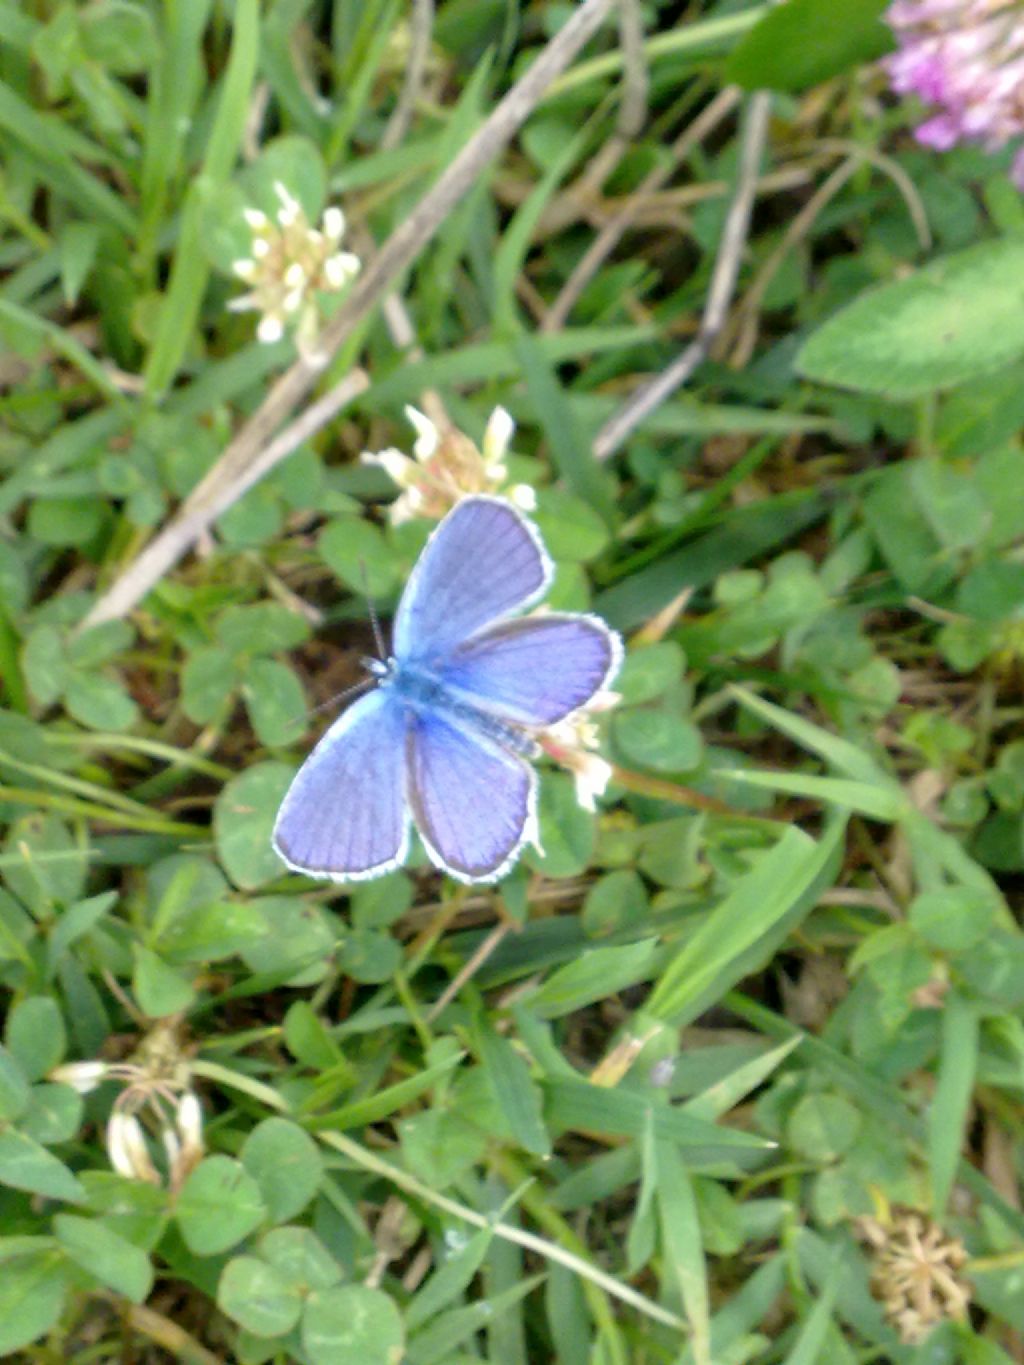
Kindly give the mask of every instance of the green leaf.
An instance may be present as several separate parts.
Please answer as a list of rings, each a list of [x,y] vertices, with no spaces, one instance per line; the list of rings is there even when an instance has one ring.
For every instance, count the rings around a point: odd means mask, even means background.
[[[400,1365],[404,1347],[404,1334],[400,1314],[392,1299],[379,1290],[354,1285],[321,1290],[310,1296],[302,1321],[302,1344],[313,1365],[335,1365],[344,1360],[358,1361],[360,1365]]]
[[[543,875],[554,878],[578,875],[587,867],[592,854],[595,834],[593,816],[580,806],[572,779],[566,775],[544,773],[541,778],[538,816],[542,854],[531,847],[526,850],[525,861]]]
[[[652,977],[661,958],[658,939],[650,938],[635,943],[612,947],[584,948],[575,959],[553,973],[536,992],[528,997],[530,1009],[543,1019],[559,1018]]]
[[[563,490],[546,488],[537,493],[537,508],[533,517],[549,553],[555,561],[585,562],[595,558],[606,548],[609,538],[608,529],[602,519],[587,502]]]
[[[693,723],[680,717],[675,709],[655,707],[628,708],[616,712],[611,723],[615,745],[627,762],[640,768],[663,772],[684,772],[696,768],[700,763],[703,751],[703,742],[699,731]]]
[[[1011,239],[983,243],[937,260],[904,279],[867,291],[814,332],[797,355],[797,369],[810,379],[898,399],[910,399],[958,384],[1015,362],[1024,352],[1024,240]]]
[[[592,884],[586,895],[581,918],[582,926],[589,937],[598,937],[612,934],[643,919],[648,911],[648,895],[642,878],[632,869],[620,868],[606,874]]]
[[[803,1097],[797,1104],[790,1116],[787,1128],[787,1139],[795,1150],[813,1161],[828,1163],[847,1152],[857,1140],[863,1125],[863,1116],[851,1102],[842,1096],[826,1094],[811,1094]]]
[[[29,1081],[17,1058],[6,1047],[0,1046],[0,1120],[10,1120],[18,1118],[27,1106],[29,1099]]]
[[[69,714],[91,729],[119,732],[130,728],[138,718],[138,707],[119,682],[97,673],[74,672],[69,678],[65,692],[65,703]]]
[[[262,743],[271,746],[287,745],[300,739],[306,728],[309,710],[302,684],[293,670],[285,663],[274,659],[260,658],[251,661],[245,669],[242,691],[255,732]]]
[[[153,1271],[148,1255],[97,1220],[68,1214],[58,1214],[54,1220],[54,1228],[58,1241],[73,1261],[107,1287],[136,1303],[142,1303],[148,1296],[153,1284]]]
[[[84,1190],[68,1167],[27,1135],[12,1129],[0,1132],[0,1182],[13,1188],[43,1195],[49,1198],[74,1202],[82,1201]]]
[[[56,626],[42,625],[30,632],[23,647],[21,661],[26,683],[36,701],[42,706],[52,705],[63,694],[70,672],[61,635]]]
[[[61,284],[65,303],[71,307],[77,303],[81,290],[92,268],[101,241],[101,230],[98,222],[72,221],[65,224],[59,236],[58,245]]]
[[[230,705],[234,691],[239,681],[231,654],[224,648],[217,646],[206,646],[194,651],[187,660],[181,674],[181,699],[186,715],[198,725],[205,725],[214,721]]]
[[[269,1218],[275,1222],[283,1222],[299,1214],[316,1194],[323,1176],[323,1164],[319,1148],[312,1138],[298,1125],[279,1117],[271,1117],[256,1125],[241,1148],[240,1158],[245,1170],[256,1180]]]
[[[915,897],[907,909],[908,923],[915,933],[932,947],[944,952],[957,953],[966,950],[985,937],[993,926],[998,907],[998,898],[985,894],[982,890],[965,887],[947,887],[928,890]]]
[[[0,1355],[7,1357],[49,1332],[62,1313],[67,1282],[58,1254],[51,1250],[6,1261],[0,1276]]]
[[[222,1272],[217,1291],[217,1302],[222,1311],[255,1336],[265,1338],[282,1336],[291,1330],[298,1322],[304,1301],[298,1289],[262,1260],[252,1256],[239,1256],[229,1261]]]
[[[651,701],[660,696],[681,679],[686,668],[686,656],[678,644],[672,641],[664,641],[630,649],[614,682],[615,691],[621,694],[624,706]]]
[[[70,1141],[76,1137],[81,1126],[84,1103],[83,1097],[68,1085],[44,1082],[33,1086],[30,1093],[28,1106],[19,1119],[19,1130],[44,1146]]]
[[[342,517],[329,522],[320,535],[317,548],[322,560],[338,579],[358,594],[368,594],[372,598],[386,596],[397,584],[399,573],[398,559],[378,528],[367,521],[353,517]]]
[[[257,654],[272,654],[294,649],[309,639],[310,625],[300,614],[274,602],[263,602],[245,606],[228,607],[218,618],[215,630],[218,641],[229,653],[238,658],[248,659]]]
[[[486,1074],[489,1086],[504,1116],[514,1140],[524,1149],[541,1156],[547,1156],[551,1150],[551,1143],[542,1118],[540,1097],[524,1059],[508,1040],[502,1037],[482,1014],[478,1014],[474,1022],[474,1031],[481,1062]]]
[[[376,984],[390,979],[401,966],[402,954],[400,945],[388,935],[380,931],[367,929],[351,929],[342,938],[338,952],[338,963],[344,972],[358,982],[369,984]]]
[[[644,1008],[657,1019],[679,1025],[695,1017],[705,1000],[720,997],[722,989],[734,984],[763,957],[766,961],[777,940],[812,907],[819,884],[831,865],[841,844],[844,824],[836,822],[818,844],[796,827],[788,827],[774,848],[760,855],[751,870],[735,884],[729,894],[708,916],[663,971]]]
[[[8,1047],[29,1080],[38,1080],[62,1061],[66,1046],[66,1034],[62,1014],[55,1000],[48,996],[31,996],[19,1001],[8,1016],[5,1032]]]
[[[98,536],[105,522],[105,509],[97,499],[78,499],[59,497],[40,497],[31,504],[27,521],[27,529],[30,536],[45,545],[61,548],[87,546]]]
[[[253,766],[227,783],[218,796],[214,809],[214,833],[218,856],[225,871],[234,883],[244,890],[255,889],[280,877],[285,869],[271,846],[271,834],[279,806],[294,775],[294,768],[278,762],[267,762]]]
[[[304,1293],[328,1288],[336,1284],[342,1277],[341,1268],[316,1235],[307,1228],[290,1226],[272,1229],[261,1238],[258,1249],[261,1257],[292,1285]]]
[[[662,1138],[655,1141],[654,1148],[657,1173],[656,1186],[659,1220],[666,1272],[674,1276],[690,1324],[695,1365],[711,1365],[709,1288],[702,1247],[702,1238],[692,1182],[675,1145]]]
[[[796,92],[820,83],[852,67],[875,60],[894,46],[891,32],[880,20],[890,0],[786,0],[785,4],[772,8],[740,39],[725,66],[725,79],[753,90],[764,88]]]
[[[977,1007],[954,989],[945,999],[941,1019],[941,1046],[936,1087],[928,1108],[928,1152],[930,1164],[933,1206],[936,1218],[943,1217],[953,1185],[965,1137],[965,1129],[978,1062],[979,1044],[979,1019]]]
[[[195,998],[195,991],[190,981],[169,965],[155,952],[140,944],[134,944],[133,948],[135,963],[133,975],[133,993],[140,1008],[151,1018],[161,1018],[178,1013],[188,1008]]]
[[[176,1209],[177,1222],[187,1246],[197,1256],[211,1256],[230,1249],[256,1228],[264,1219],[266,1212],[258,1184],[239,1162],[222,1154],[206,1158],[192,1171],[181,1190]]]

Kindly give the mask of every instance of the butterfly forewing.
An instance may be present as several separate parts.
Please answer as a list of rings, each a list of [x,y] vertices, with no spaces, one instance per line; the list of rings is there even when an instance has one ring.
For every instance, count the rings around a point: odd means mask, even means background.
[[[415,821],[433,863],[462,881],[487,881],[502,875],[533,831],[536,784],[536,772],[514,754],[496,745],[483,732],[471,733],[437,714],[416,716],[408,734],[408,795]]]
[[[394,623],[394,650],[399,662],[440,660],[476,631],[539,599],[550,582],[551,566],[535,530],[509,503],[493,498],[475,495],[460,502],[433,533],[412,573],[401,600]]]
[[[334,723],[296,775],[279,812],[272,840],[278,853],[293,868],[319,877],[352,880],[379,875],[402,861],[408,848],[408,813],[405,795],[405,745],[408,716],[402,704],[386,687],[358,700]]]
[[[455,694],[467,698],[486,710],[523,725],[538,727],[554,723],[580,707],[613,678],[621,659],[620,638],[596,617],[572,614],[550,614],[502,622],[483,630],[455,648],[439,671],[440,680]]]

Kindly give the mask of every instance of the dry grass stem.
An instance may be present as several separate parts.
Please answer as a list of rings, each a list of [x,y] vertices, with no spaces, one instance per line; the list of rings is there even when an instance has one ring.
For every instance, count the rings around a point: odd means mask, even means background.
[[[665,161],[650,172],[605,225],[572,271],[548,312],[541,330],[556,331],[563,327],[583,291],[625,234],[634,223],[647,197],[654,194],[664,185],[684,159],[728,116],[740,101],[741,93],[737,87],[725,87],[687,127],[668,150]]]
[[[698,366],[706,359],[723,326],[735,286],[746,242],[769,120],[771,97],[765,91],[752,95],[744,127],[735,189],[726,220],[697,337],[673,363],[658,376],[641,386],[601,428],[594,441],[594,456],[602,461],[615,453],[634,430],[689,379]]]

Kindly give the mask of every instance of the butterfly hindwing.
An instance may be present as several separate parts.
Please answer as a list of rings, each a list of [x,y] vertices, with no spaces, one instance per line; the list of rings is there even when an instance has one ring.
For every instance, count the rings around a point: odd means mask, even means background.
[[[449,690],[504,718],[530,727],[552,724],[585,704],[598,690],[609,683],[620,665],[622,649],[619,637],[598,618],[583,614],[550,614],[501,622],[481,631],[455,648],[439,670],[439,678]]]
[[[471,882],[493,880],[504,874],[534,830],[537,777],[533,769],[515,754],[494,743],[485,733],[458,726],[446,717],[437,713],[415,716],[408,731],[408,797],[415,821],[432,862],[458,879]]]
[[[394,651],[399,662],[443,659],[451,649],[483,627],[537,600],[549,585],[552,569],[536,531],[515,508],[503,500],[482,495],[464,498],[435,530],[418,560],[401,599],[394,622]]]
[[[291,868],[316,876],[343,881],[374,877],[400,864],[408,850],[409,820],[405,792],[405,745],[408,716],[399,699],[386,687],[359,699],[331,726],[295,777],[278,814],[273,837],[274,848]]]

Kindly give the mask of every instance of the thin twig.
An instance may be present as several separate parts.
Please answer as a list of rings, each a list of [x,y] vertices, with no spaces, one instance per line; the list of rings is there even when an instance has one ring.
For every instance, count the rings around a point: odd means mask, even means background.
[[[738,87],[730,86],[723,89],[687,127],[667,151],[665,160],[651,171],[628,198],[624,206],[606,223],[569,276],[548,312],[541,331],[561,330],[585,288],[632,224],[647,196],[660,189],[694,148],[706,138],[728,115],[740,100],[741,92]]]
[[[924,207],[910,177],[890,158],[870,148],[865,148],[845,139],[826,138],[816,144],[820,149],[841,151],[849,158],[832,172],[789,224],[781,240],[761,266],[737,309],[739,337],[730,362],[738,368],[747,363],[756,343],[758,315],[768,288],[789,251],[808,234],[821,211],[843,188],[865,161],[889,176],[904,200],[923,251],[930,249],[932,238]]]
[[[615,130],[605,141],[576,182],[562,197],[560,214],[548,215],[548,232],[560,216],[564,219],[567,207],[573,202],[583,203],[598,194],[623,157],[646,120],[649,83],[644,45],[643,21],[638,0],[618,0],[620,45],[623,56],[623,76],[619,89],[619,103]]]
[[[594,443],[594,456],[602,460],[610,457],[648,416],[690,378],[695,369],[705,360],[724,323],[735,286],[747,237],[771,106],[771,95],[758,91],[752,97],[744,127],[735,189],[726,220],[697,337],[663,373],[640,388],[600,429]]]
[[[408,131],[423,84],[427,69],[434,18],[434,0],[413,0],[413,8],[410,23],[410,47],[403,86],[390,119],[380,140],[380,149],[385,150],[399,146]]]
[[[256,461],[266,473],[262,451],[284,420],[309,393],[340,347],[426,247],[488,166],[507,145],[555,79],[569,64],[600,26],[615,0],[584,0],[451,163],[371,260],[322,334],[317,354],[300,357],[278,380],[256,412],[242,426],[206,478],[231,489]],[[190,542],[177,534],[169,535],[173,522],[116,579],[86,617],[86,626],[125,616],[187,551]],[[277,440],[287,442],[289,427]]]
[[[734,366],[739,369],[748,362],[756,343],[758,315],[766,291],[790,249],[808,233],[819,213],[841,190],[859,169],[860,162],[852,156],[835,168],[789,224],[781,240],[761,267],[740,305],[740,336],[731,358]]]

